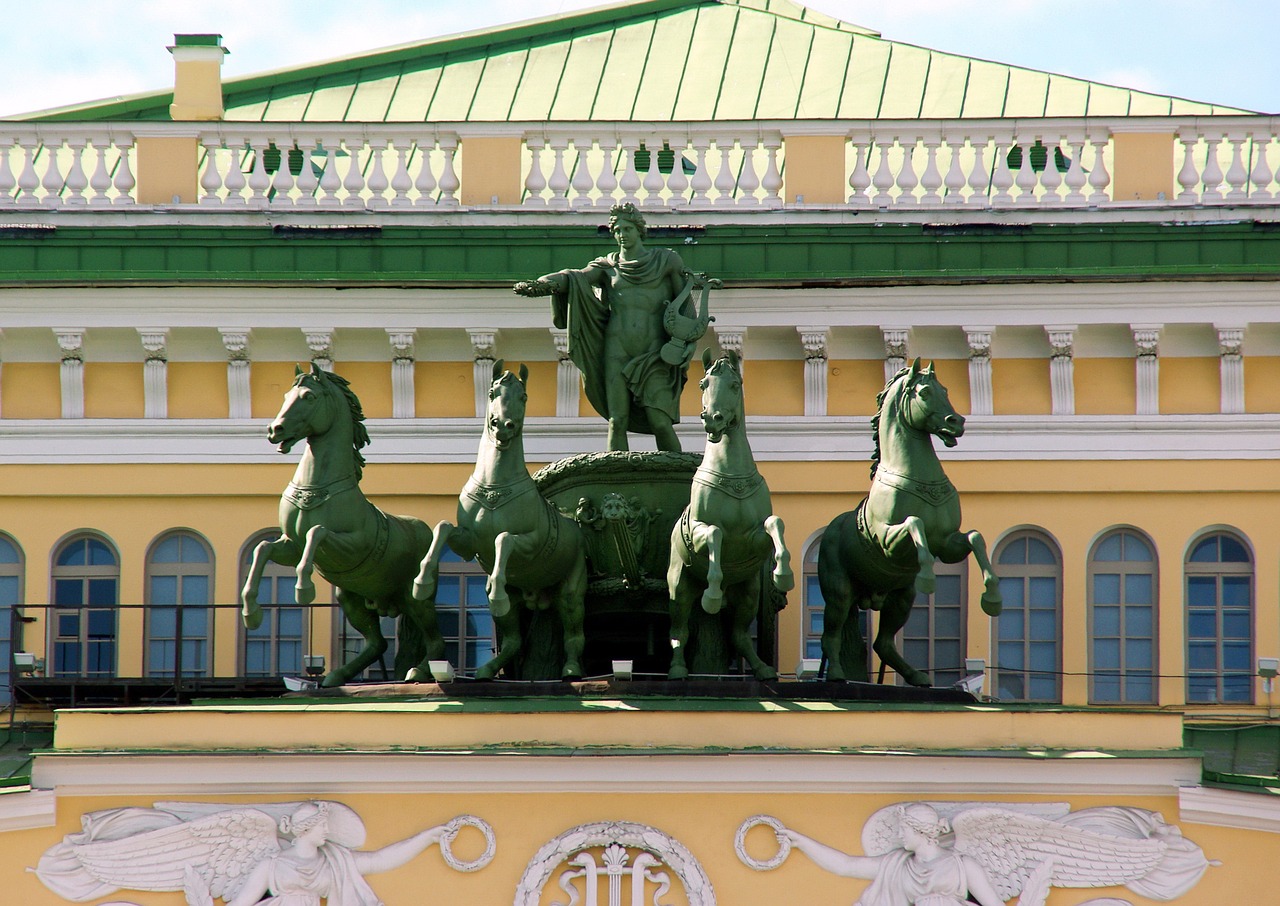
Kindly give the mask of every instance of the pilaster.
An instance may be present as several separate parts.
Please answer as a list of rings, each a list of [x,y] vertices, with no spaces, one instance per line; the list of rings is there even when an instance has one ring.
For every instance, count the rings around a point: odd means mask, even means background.
[[[578,417],[580,413],[580,391],[581,377],[579,369],[569,356],[569,339],[567,329],[550,328],[557,354],[557,394],[556,413],[558,417]]]
[[[473,375],[475,398],[475,415],[482,418],[487,410],[488,391],[492,381],[492,371],[496,358],[495,352],[497,336],[499,332],[497,328],[466,328],[472,345],[474,354]]]
[[[1159,342],[1162,325],[1142,324],[1135,324],[1130,326],[1133,334],[1136,352],[1136,415],[1154,415],[1159,413]]]
[[[980,416],[993,414],[993,395],[991,369],[991,344],[995,327],[964,327],[969,351],[969,372],[970,414]]]
[[[1242,349],[1245,331],[1245,327],[1215,325],[1218,336],[1220,355],[1220,390],[1221,396],[1220,411],[1224,414],[1241,414],[1245,412],[1245,396],[1244,371]]]
[[[53,328],[61,353],[60,377],[62,418],[84,418],[84,387],[83,350],[84,328]]]
[[[1077,329],[1077,325],[1053,325],[1044,327],[1049,337],[1050,354],[1051,410],[1052,415],[1074,415],[1074,335]]]
[[[908,353],[908,342],[909,330],[905,328],[882,328],[882,334],[884,339],[885,357],[885,381],[886,385],[905,366]]]
[[[250,374],[251,367],[248,352],[248,343],[251,332],[249,328],[218,328],[228,357],[227,381],[228,389],[228,417],[234,419],[247,419],[252,417]]]
[[[804,378],[804,391],[805,395],[804,412],[806,416],[827,416],[828,388],[828,346],[831,328],[823,326],[796,327],[804,350],[805,359]]]
[[[167,344],[168,328],[137,328],[146,356],[144,363],[144,418],[167,418]]]
[[[393,418],[412,418],[416,416],[415,370],[415,347],[416,331],[412,329],[407,330],[392,328],[385,328],[392,350],[392,409]]]

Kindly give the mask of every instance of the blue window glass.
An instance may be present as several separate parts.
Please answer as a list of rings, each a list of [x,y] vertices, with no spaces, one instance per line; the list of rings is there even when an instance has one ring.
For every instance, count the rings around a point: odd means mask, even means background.
[[[256,629],[248,630],[241,626],[242,638],[241,662],[244,676],[256,678],[303,675],[304,670],[304,656],[309,653],[306,646],[308,622],[304,617],[304,608],[295,605],[296,576],[292,567],[268,561],[258,585],[258,602],[262,609],[263,621]],[[276,529],[256,534],[244,547],[241,559],[240,586],[247,577],[254,549],[262,541],[273,541],[280,536]]]
[[[11,663],[15,645],[21,650],[22,640],[20,624],[15,625],[15,609],[22,604],[23,559],[17,543],[0,534],[0,706],[9,705],[12,677],[10,673]]]
[[[1221,531],[1201,539],[1191,548],[1184,566],[1186,586],[1186,645],[1187,701],[1193,703],[1252,704],[1254,694],[1253,597],[1254,579],[1252,558],[1242,538]]]
[[[1062,567],[1056,546],[1044,535],[1035,531],[1018,532],[1001,543],[995,554],[1004,609],[992,628],[995,638],[994,693],[1001,701],[1061,701],[1061,647]]]
[[[115,676],[119,566],[113,549],[101,539],[83,535],[68,539],[54,552],[52,578],[54,605],[62,611],[50,625],[51,676],[100,678]]]
[[[148,676],[206,676],[211,670],[209,648],[210,606],[212,602],[212,558],[206,545],[193,533],[177,531],[166,534],[153,544],[148,557],[147,576],[146,670]]]
[[[1089,590],[1091,703],[1154,703],[1155,698],[1133,699],[1134,691],[1155,692],[1154,644],[1156,595],[1154,546],[1136,531],[1125,529],[1111,532],[1096,543],[1089,564]]]

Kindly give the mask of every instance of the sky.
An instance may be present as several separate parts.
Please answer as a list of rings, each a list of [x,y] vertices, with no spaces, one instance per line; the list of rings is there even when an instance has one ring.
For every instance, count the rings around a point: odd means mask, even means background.
[[[11,4],[0,39],[0,117],[108,97],[173,87],[172,59],[166,50],[174,33],[220,32],[230,53],[223,66],[226,79],[413,41],[598,6],[597,0],[174,0],[45,0]],[[892,40],[1166,94],[1264,112],[1280,112],[1280,55],[1274,51],[1278,6],[1275,0],[914,0],[806,0],[811,8],[881,32]]]

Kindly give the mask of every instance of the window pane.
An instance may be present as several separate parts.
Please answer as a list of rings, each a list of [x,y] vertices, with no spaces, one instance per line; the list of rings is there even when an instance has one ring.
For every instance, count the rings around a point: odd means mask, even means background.
[[[1247,563],[1251,561],[1248,552],[1240,541],[1230,536],[1225,535],[1221,537],[1221,562]]]
[[[1149,607],[1129,607],[1125,609],[1124,617],[1126,634],[1130,636],[1143,637],[1154,637],[1153,609]]]
[[[1155,701],[1154,682],[1150,676],[1131,674],[1125,677],[1125,696],[1127,701],[1134,702],[1142,702],[1146,703]]]
[[[1194,676],[1188,677],[1188,700],[1194,702],[1213,702],[1217,700],[1217,686],[1216,679],[1211,676]]]
[[[1027,538],[1018,538],[1008,543],[1001,551],[999,558],[1000,564],[1015,565],[1024,565],[1027,561]]]
[[[1120,578],[1119,574],[1101,573],[1095,573],[1093,577],[1094,604],[1111,605],[1120,604]]]
[[[95,606],[114,606],[117,602],[116,579],[112,578],[104,579],[89,579],[88,584],[88,604]]]
[[[54,604],[63,607],[82,607],[84,590],[83,580],[77,579],[54,579]]]
[[[301,609],[295,608],[278,608],[279,631],[281,635],[300,638],[303,630],[303,614]]]
[[[1212,608],[1217,605],[1217,582],[1215,578],[1210,576],[1188,576],[1187,580],[1188,586],[1187,603],[1189,607]]]
[[[115,612],[111,610],[95,610],[88,611],[88,638],[93,639],[109,639],[114,638],[115,630]]]
[[[113,566],[117,564],[113,553],[107,545],[96,539],[87,539],[89,565],[98,566]]]
[[[20,563],[20,558],[15,545],[6,539],[0,537],[0,564],[16,564]]]
[[[1093,633],[1097,636],[1115,637],[1120,635],[1120,607],[1095,607],[1093,611],[1094,619]]]
[[[152,563],[180,563],[180,536],[170,535],[160,542],[154,549],[152,555]]]
[[[150,603],[154,605],[173,605],[177,603],[178,576],[151,576],[151,590]]]
[[[153,607],[150,611],[150,635],[154,638],[174,638],[176,634],[176,609],[168,607]]]
[[[1125,560],[1129,562],[1151,562],[1153,558],[1153,552],[1145,540],[1131,533],[1123,533],[1123,555]]]
[[[1024,639],[1025,628],[1022,613],[1015,611],[1011,612],[1007,607],[998,618],[998,638],[1002,641],[1015,641]]]
[[[1057,565],[1057,559],[1049,546],[1039,539],[1029,538],[1027,542],[1027,563],[1037,565]]]
[[[1190,670],[1217,670],[1217,646],[1212,642],[1191,642],[1188,646],[1188,666]]]
[[[466,601],[469,606],[484,605],[488,602],[487,594],[485,590],[486,578],[483,576],[468,576],[466,579]]]
[[[959,607],[944,607],[935,610],[935,625],[934,634],[936,638],[959,638],[961,634],[961,613]]]
[[[1103,674],[1099,673],[1093,677],[1093,697],[1096,702],[1121,702],[1120,687],[1120,679],[1117,673]]]
[[[1094,641],[1094,669],[1117,669],[1121,666],[1120,653],[1120,641],[1115,639],[1099,639]]]
[[[1121,534],[1113,534],[1099,543],[1095,551],[1094,560],[1100,562],[1118,562],[1122,560]]]
[[[1192,551],[1188,558],[1189,562],[1206,563],[1219,562],[1218,543],[1217,536],[1210,536],[1199,542]]]
[[[999,579],[999,587],[1004,603],[1005,610],[1023,608],[1025,599],[1024,580],[1020,578],[1007,577]]]
[[[1057,639],[1057,613],[1050,611],[1032,610],[1030,614],[1029,626],[1031,639],[1039,641],[1052,640]]]
[[[1224,607],[1249,607],[1251,599],[1250,593],[1252,582],[1250,576],[1223,576],[1222,581],[1222,603]]]
[[[1130,604],[1154,604],[1153,576],[1149,574],[1127,574],[1125,578],[1125,601]]]
[[[182,603],[189,605],[204,605],[210,603],[209,584],[209,577],[205,575],[189,575],[183,577],[182,586]]]
[[[1143,639],[1129,639],[1125,645],[1125,665],[1128,670],[1150,670],[1153,665],[1153,644],[1151,640]]]
[[[1251,646],[1249,642],[1224,642],[1223,647],[1223,670],[1236,672],[1241,671],[1252,673]]]
[[[1217,637],[1217,616],[1215,611],[1193,610],[1188,614],[1188,638],[1212,639]]]
[[[438,579],[435,601],[437,606],[459,606],[461,602],[461,582],[459,577],[442,575]]]
[[[1023,645],[1019,643],[1002,643],[998,646],[999,656],[999,668],[1003,670],[1022,670],[1025,666]]]
[[[1223,615],[1223,627],[1222,634],[1224,638],[1233,639],[1247,639],[1251,637],[1251,615],[1248,611],[1224,610]]]
[[[66,545],[60,552],[56,561],[57,566],[81,566],[86,565],[87,554],[86,549],[86,542],[81,538]]]
[[[1029,581],[1030,591],[1030,607],[1038,609],[1047,609],[1056,610],[1058,606],[1057,591],[1057,579],[1050,577],[1031,577]]]

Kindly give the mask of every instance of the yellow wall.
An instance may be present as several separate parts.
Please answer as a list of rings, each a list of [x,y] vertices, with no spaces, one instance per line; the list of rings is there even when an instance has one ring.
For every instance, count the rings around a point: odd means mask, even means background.
[[[251,364],[250,379],[251,411],[254,418],[273,418],[280,410],[284,395],[293,385],[297,363],[269,362],[255,362]]]
[[[0,376],[0,391],[4,395],[0,399],[0,410],[4,418],[35,419],[59,418],[61,412],[60,363],[5,362]]]
[[[475,400],[473,363],[437,362],[419,362],[415,364],[416,409],[418,417],[475,417]]]
[[[226,418],[228,413],[228,403],[227,364],[218,362],[169,362],[167,369],[168,397],[168,415],[172,418]]]
[[[803,379],[804,361],[755,360],[744,361],[744,403],[748,415],[804,415],[804,388]]]
[[[344,361],[335,363],[333,371],[348,380],[359,399],[366,418],[392,418],[392,395],[390,362],[364,362]]]
[[[992,362],[993,412],[998,415],[1048,415],[1052,410],[1052,401],[1048,362],[1043,359],[1006,359],[994,358]]]
[[[91,418],[141,418],[144,414],[143,364],[139,363],[85,362],[84,367],[84,398],[85,416]]]
[[[1206,414],[1219,412],[1221,407],[1220,374],[1220,359],[1207,357],[1161,357],[1160,362],[1160,413],[1165,414]]]
[[[1129,358],[1076,358],[1074,362],[1075,410],[1078,415],[1116,415],[1133,414],[1136,410],[1136,360]]]
[[[1245,393],[1246,411],[1250,413],[1271,413],[1280,411],[1280,395],[1275,391],[1280,384],[1280,356],[1249,356],[1244,359]]]
[[[828,364],[828,414],[836,416],[865,415],[869,417],[875,414],[875,397],[884,387],[884,362],[877,360],[841,360],[831,359]]]

